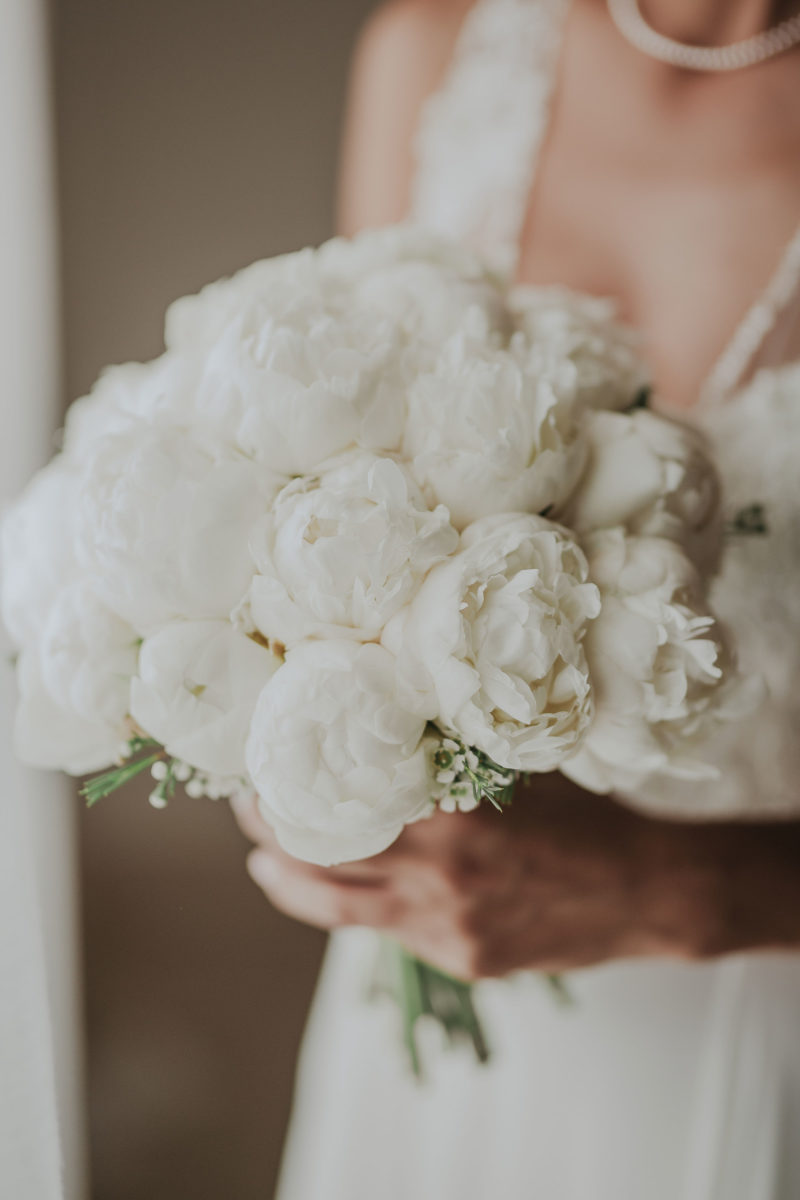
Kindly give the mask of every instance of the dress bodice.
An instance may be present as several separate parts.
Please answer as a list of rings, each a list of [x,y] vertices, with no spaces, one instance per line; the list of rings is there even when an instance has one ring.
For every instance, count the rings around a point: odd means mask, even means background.
[[[800,810],[800,589],[800,227],[763,294],[754,303],[717,362],[689,419],[706,429],[723,482],[727,519],[754,503],[764,507],[766,533],[730,537],[711,596],[716,612],[729,625],[744,673],[763,676],[767,697],[745,723],[726,726],[709,743],[706,756],[721,768],[717,782],[694,785],[671,780],[649,783],[631,801],[658,810],[705,813]],[[477,0],[464,23],[443,85],[425,106],[417,140],[417,170],[410,214],[418,222],[467,241],[510,278],[514,275],[522,226],[547,125],[569,0]]]

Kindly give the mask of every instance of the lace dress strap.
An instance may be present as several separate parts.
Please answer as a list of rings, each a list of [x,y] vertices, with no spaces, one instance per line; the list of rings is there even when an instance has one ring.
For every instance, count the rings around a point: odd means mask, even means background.
[[[568,0],[478,0],[465,19],[444,84],[424,107],[416,142],[417,171],[412,191],[411,219],[470,243],[500,272],[512,274],[518,257],[520,236],[539,151],[546,129]]]
[[[742,385],[750,368],[758,363],[759,356],[769,340],[774,337],[780,324],[785,323],[788,340],[800,333],[800,226],[798,226],[765,290],[745,315],[711,372],[704,386],[699,403],[704,407],[730,396]],[[800,345],[790,346],[789,360],[800,361]],[[782,365],[786,365],[786,358],[782,356]]]

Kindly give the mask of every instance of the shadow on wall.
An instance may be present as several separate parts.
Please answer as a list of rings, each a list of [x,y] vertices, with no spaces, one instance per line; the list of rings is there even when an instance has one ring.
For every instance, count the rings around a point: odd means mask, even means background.
[[[261,257],[321,241],[331,233],[335,169],[347,64],[356,31],[372,1],[139,0],[128,6],[102,0],[52,0],[61,214],[66,369],[65,398],[84,393],[105,363],[152,357],[160,352],[163,310],[173,298]],[[225,804],[176,798],[164,813],[152,810],[141,788],[111,797],[81,819],[93,1197],[97,1200],[262,1200],[271,1195],[288,1111],[294,1059],[324,939],[273,912],[244,873],[245,844]]]

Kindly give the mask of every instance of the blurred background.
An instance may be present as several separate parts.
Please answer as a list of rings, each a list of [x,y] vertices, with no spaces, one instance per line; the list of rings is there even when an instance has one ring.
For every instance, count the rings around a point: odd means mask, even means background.
[[[86,391],[104,364],[153,357],[161,351],[163,312],[171,300],[256,259],[324,240],[332,233],[336,162],[349,55],[373,0],[137,0],[132,5],[96,0],[50,0],[49,13],[60,271],[63,404]],[[74,1200],[261,1200],[272,1195],[290,1102],[294,1062],[323,946],[322,936],[274,913],[244,872],[246,846],[225,804],[177,798],[163,813],[148,807],[144,788],[112,797],[88,813],[76,798],[87,1074],[90,1190],[73,1179]]]

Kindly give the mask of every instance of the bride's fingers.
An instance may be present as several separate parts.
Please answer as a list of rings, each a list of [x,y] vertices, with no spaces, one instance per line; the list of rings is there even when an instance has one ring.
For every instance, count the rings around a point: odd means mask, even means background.
[[[321,867],[316,869],[322,876],[330,879],[335,882],[350,884],[354,886],[385,886],[390,880],[392,874],[387,863],[382,865],[379,861],[367,860],[350,862],[330,867]]]
[[[279,856],[284,856],[273,830],[261,815],[258,806],[258,798],[255,792],[248,792],[231,797],[231,806],[240,829],[250,840]],[[370,858],[329,868],[318,868],[327,871],[342,882],[358,881],[381,882],[387,878],[391,862],[382,855]]]
[[[398,898],[388,889],[380,884],[370,885],[365,882],[345,882],[334,877],[332,873],[259,849],[248,855],[247,865],[250,875],[277,908],[296,919],[327,929],[348,925],[367,925],[389,929],[398,920],[400,905]]]
[[[240,829],[251,841],[265,844],[270,846],[275,844],[275,837],[271,828],[261,815],[258,806],[258,797],[254,790],[233,795],[230,800],[230,804]]]
[[[292,862],[298,861],[292,859],[281,850],[274,831],[261,815],[258,805],[258,798],[255,791],[232,796],[230,803],[239,827],[246,837],[258,845]],[[393,864],[392,859],[385,853],[371,858],[347,863],[328,868],[311,868],[314,870],[325,871],[342,882],[362,882],[379,883],[385,881]]]

